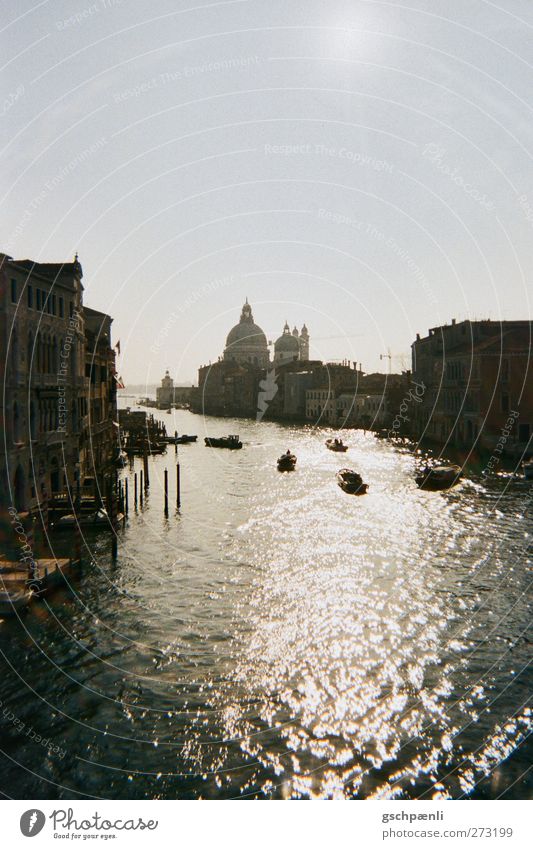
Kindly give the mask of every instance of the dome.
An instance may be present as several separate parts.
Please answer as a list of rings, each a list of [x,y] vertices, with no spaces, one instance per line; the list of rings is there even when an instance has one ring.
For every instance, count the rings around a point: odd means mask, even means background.
[[[283,333],[275,342],[275,349],[276,353],[293,353],[298,356],[300,349],[299,343],[297,337],[293,336],[287,323],[286,324]]]
[[[224,359],[245,363],[250,363],[262,368],[268,366],[269,358],[268,345],[266,337],[263,331],[254,321],[251,307],[247,299],[242,309],[239,323],[232,328],[227,336],[224,354]]]
[[[266,337],[261,328],[253,322],[247,323],[240,323],[232,328],[227,337],[226,344],[227,348],[233,347],[241,342],[251,346],[267,347],[267,342]]]
[[[243,343],[247,346],[267,347],[267,339],[262,329],[254,323],[252,311],[247,299],[242,309],[240,322],[231,329],[227,337],[226,346],[228,348],[234,347],[236,344]]]

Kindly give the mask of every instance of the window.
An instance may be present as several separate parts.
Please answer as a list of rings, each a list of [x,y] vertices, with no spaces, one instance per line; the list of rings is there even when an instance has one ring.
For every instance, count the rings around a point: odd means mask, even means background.
[[[59,297],[59,317],[62,318],[64,317],[64,302],[62,297]]]
[[[29,284],[27,287],[27,304],[28,308],[33,308],[33,287]]]
[[[51,310],[52,308],[52,314],[55,315],[56,315],[56,298],[55,294],[51,296],[51,301],[52,305]]]
[[[41,310],[41,291],[40,289],[36,289],[36,306],[37,310]]]
[[[501,404],[503,413],[504,412],[508,412],[509,410],[509,397],[507,394],[503,394],[501,398]]]
[[[17,282],[15,279],[11,279],[11,301],[14,303],[18,302],[17,301]]]
[[[503,359],[501,365],[501,376],[503,381],[507,381],[509,378],[509,360],[507,359]]]

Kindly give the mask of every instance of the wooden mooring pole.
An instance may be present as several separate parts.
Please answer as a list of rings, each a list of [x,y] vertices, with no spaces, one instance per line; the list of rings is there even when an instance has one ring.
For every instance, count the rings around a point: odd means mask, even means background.
[[[125,514],[127,517],[129,510],[129,487],[128,478],[125,478],[124,486],[125,486]]]
[[[164,474],[164,512],[166,517],[168,517],[168,471],[165,467]]]
[[[143,503],[143,470],[140,470],[140,489],[139,487],[140,495],[140,505],[142,509]]]
[[[134,508],[137,509],[138,501],[138,483],[137,474],[135,471],[134,476]]]
[[[145,447],[143,457],[144,480],[144,484],[145,490],[148,490],[150,485],[149,478],[148,458],[148,454],[146,446]]]
[[[176,482],[177,488],[176,492],[177,506],[178,510],[181,506],[181,481],[180,466],[179,461],[176,466]]]

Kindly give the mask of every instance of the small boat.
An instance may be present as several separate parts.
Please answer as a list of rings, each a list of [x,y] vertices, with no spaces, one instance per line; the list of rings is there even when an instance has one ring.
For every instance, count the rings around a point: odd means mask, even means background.
[[[172,413],[172,409],[170,408],[169,407],[166,411],[167,414],[171,414]]]
[[[335,452],[342,452],[342,453],[347,451],[349,446],[345,445],[341,439],[337,438],[331,438],[326,440],[325,444],[328,449]]]
[[[279,471],[292,471],[295,469],[297,458],[295,455],[288,451],[288,452],[280,456],[277,461],[277,467]]]
[[[32,590],[28,588],[24,582],[18,582],[9,588],[0,588],[0,617],[13,616],[25,610],[30,604],[33,598],[34,594]]]
[[[225,437],[215,438],[205,437],[205,447],[211,447],[233,449],[240,449],[244,446],[240,440],[238,435],[229,435]]]
[[[74,527],[78,524],[83,527],[111,527],[111,518],[105,508],[101,508],[86,514],[82,513],[77,517],[74,513],[67,514],[60,517],[53,525],[57,529]],[[122,521],[123,517],[123,513],[117,513],[116,522]]]
[[[426,490],[433,491],[445,490],[450,488],[459,483],[462,475],[462,468],[456,465],[451,464],[431,467],[427,466],[416,475],[415,480],[419,488]]]
[[[533,480],[533,459],[526,461],[522,464],[525,480]]]
[[[346,468],[339,470],[336,476],[338,485],[348,494],[361,495],[366,494],[369,485],[364,483],[359,473]]]
[[[183,444],[192,443],[197,441],[197,435],[190,435],[184,434],[178,437],[171,440],[176,444]]]

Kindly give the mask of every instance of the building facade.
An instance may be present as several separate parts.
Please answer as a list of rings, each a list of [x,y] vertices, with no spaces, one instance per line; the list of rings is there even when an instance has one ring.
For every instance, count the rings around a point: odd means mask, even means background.
[[[105,391],[96,399],[91,391],[87,368],[87,340],[94,314],[83,306],[82,266],[77,259],[69,263],[39,263],[28,260],[17,260],[0,253],[0,366],[5,392],[2,410],[5,444],[0,460],[0,474],[3,505],[12,506],[20,512],[31,510],[64,492],[77,478],[87,474],[91,464],[91,398],[95,403],[93,422],[100,403],[98,426],[102,424],[104,414],[110,420],[116,419],[116,401],[111,384],[114,363],[109,334],[100,338],[95,364],[102,368],[104,356],[106,363]],[[110,456],[106,452],[100,459],[104,464]]]
[[[412,346],[413,380],[425,387],[422,401],[414,407],[413,435],[417,438],[471,448],[475,446],[491,452],[498,443],[509,419],[513,420],[510,434],[505,437],[505,453],[518,456],[530,450],[533,427],[533,367],[531,355],[532,325],[531,321],[465,321],[458,323],[454,320],[451,324],[430,329],[427,338],[418,336]]]

